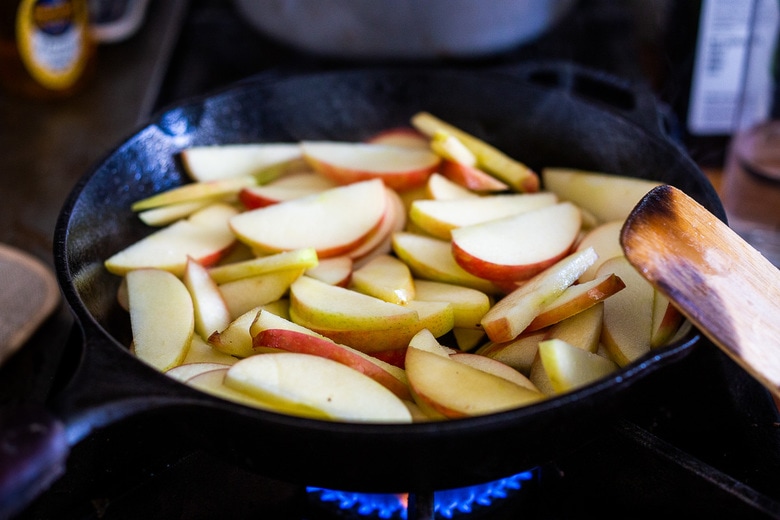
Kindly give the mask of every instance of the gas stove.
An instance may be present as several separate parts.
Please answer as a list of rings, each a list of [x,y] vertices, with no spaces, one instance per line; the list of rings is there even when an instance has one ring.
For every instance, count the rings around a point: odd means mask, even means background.
[[[698,517],[780,518],[780,416],[769,394],[705,340],[690,357],[644,383],[629,412],[622,414],[600,437],[575,450],[519,474],[466,489],[444,490],[427,494],[368,495],[278,481],[234,464],[194,443],[175,419],[161,414],[144,414],[97,431],[73,449],[66,474],[19,516],[23,520],[62,519],[157,519],[256,518],[270,519],[393,518],[521,518],[568,519],[601,517],[650,518],[671,514]],[[201,95],[254,75],[305,72],[373,65],[319,58],[299,53],[253,32],[225,1],[191,0],[165,60],[165,71],[149,98],[150,113],[188,98]],[[614,1],[582,1],[568,18],[548,34],[531,43],[490,58],[416,64],[422,66],[462,67],[475,70],[518,65],[531,60],[567,60],[638,82],[648,82],[648,61],[637,58],[637,49],[625,42],[631,39],[632,27]],[[66,377],[78,353],[80,336],[74,329],[66,343],[59,372]]]

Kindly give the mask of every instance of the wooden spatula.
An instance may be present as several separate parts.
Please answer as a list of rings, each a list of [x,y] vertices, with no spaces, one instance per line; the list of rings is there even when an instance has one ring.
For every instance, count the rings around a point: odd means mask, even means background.
[[[621,232],[621,243],[628,260],[660,291],[668,297],[699,330],[772,392],[776,397],[780,397],[780,271],[744,240],[704,207],[676,188],[664,184],[650,191],[639,203],[628,218]]]

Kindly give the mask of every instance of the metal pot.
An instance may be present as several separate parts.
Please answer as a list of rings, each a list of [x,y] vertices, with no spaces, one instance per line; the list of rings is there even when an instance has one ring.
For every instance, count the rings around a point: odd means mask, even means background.
[[[525,408],[469,419],[404,425],[376,425],[328,422],[282,415],[249,408],[200,393],[155,371],[129,354],[130,320],[115,300],[119,279],[102,268],[105,258],[150,232],[128,208],[135,200],[188,181],[176,154],[190,145],[311,139],[360,140],[385,128],[407,124],[411,114],[425,109],[488,141],[532,167],[567,166],[660,180],[680,187],[722,218],[724,213],[712,186],[679,146],[668,136],[666,120],[652,98],[613,78],[566,65],[544,64],[508,71],[366,69],[284,77],[255,77],[209,96],[167,109],[119,146],[77,184],[62,211],[56,230],[55,252],[58,280],[81,328],[83,354],[70,383],[46,409],[7,411],[2,420],[3,439],[20,449],[0,453],[0,505],[13,511],[45,488],[61,471],[71,447],[97,428],[139,413],[171,413],[202,445],[268,476],[292,482],[359,491],[429,491],[483,482],[533,467],[560,452],[580,446],[603,430],[645,378],[682,359],[703,341],[695,330],[682,341],[656,351],[603,380],[576,391]],[[19,478],[23,466],[29,478]]]

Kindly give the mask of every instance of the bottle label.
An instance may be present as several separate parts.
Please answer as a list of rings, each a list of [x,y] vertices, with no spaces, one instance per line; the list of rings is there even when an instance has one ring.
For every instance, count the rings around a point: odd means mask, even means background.
[[[71,0],[22,0],[17,15],[16,30],[21,58],[31,76],[43,86],[53,90],[65,89],[73,85],[81,75],[86,64],[87,32],[87,13]]]

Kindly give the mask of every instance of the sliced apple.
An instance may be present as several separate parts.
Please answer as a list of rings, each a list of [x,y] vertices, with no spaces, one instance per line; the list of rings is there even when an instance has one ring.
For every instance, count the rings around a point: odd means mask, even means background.
[[[411,423],[411,415],[408,409],[398,397],[389,390],[369,377],[349,367],[335,361],[318,356],[288,352],[252,356],[237,363],[229,369],[225,378],[225,384],[236,390],[265,399],[278,400],[283,403],[301,404],[322,411],[331,418],[354,422],[395,423]]]
[[[107,270],[113,274],[124,275],[132,270],[142,268],[156,268],[166,270],[178,275],[182,275],[187,262],[187,257],[191,257],[204,265],[210,265],[214,263],[232,247],[236,240],[228,225],[229,219],[238,213],[232,206],[221,204],[213,204],[193,214],[186,220],[180,220],[137,241],[108,258],[104,264]]]
[[[141,211],[173,204],[178,204],[187,202],[210,201],[215,202],[227,196],[235,196],[245,187],[257,184],[256,178],[249,176],[243,176],[226,179],[187,184],[170,189],[135,202],[131,206],[132,211]]]
[[[497,376],[442,356],[413,347],[407,349],[405,364],[407,376],[416,401],[422,408],[430,408],[448,418],[460,418],[499,412],[531,404],[543,398],[541,394]]]
[[[186,217],[212,203],[210,199],[195,201],[174,203],[163,206],[142,211],[137,214],[141,221],[150,226],[161,227]]]
[[[475,198],[480,196],[478,194],[460,184],[453,181],[439,173],[435,173],[430,176],[426,185],[426,194],[428,198],[435,200],[444,200],[468,198]]]
[[[415,289],[415,299],[422,301],[430,301],[447,302],[451,304],[454,312],[454,327],[475,329],[480,328],[480,321],[490,308],[492,302],[490,297],[484,292],[464,286],[426,280],[416,279],[414,283]]]
[[[291,268],[239,279],[219,285],[218,287],[227,307],[230,318],[233,319],[254,308],[274,302],[284,297],[287,293],[291,284],[305,273],[303,268]]]
[[[429,148],[429,139],[418,131],[410,127],[398,127],[385,130],[373,135],[366,140],[367,143],[373,144],[377,144],[409,147],[428,150]]]
[[[463,352],[453,354],[449,357],[455,361],[502,378],[513,383],[533,391],[538,392],[539,391],[527,377],[515,369],[497,360],[481,355]]]
[[[624,255],[619,239],[624,220],[617,220],[603,223],[588,231],[577,245],[577,249],[581,250],[592,246],[599,258],[580,278],[579,282],[585,282],[593,279],[598,269],[604,261],[616,256],[620,256]]]
[[[348,286],[353,272],[354,262],[349,256],[344,255],[320,260],[317,266],[310,267],[305,270],[306,275],[329,284],[344,287]]]
[[[387,211],[375,233],[369,236],[367,240],[355,248],[346,252],[345,255],[352,259],[357,267],[369,261],[375,256],[387,254],[392,251],[392,234],[403,229],[406,223],[406,211],[404,203],[398,193],[388,187],[386,190],[387,198]]]
[[[613,360],[621,366],[627,365],[650,351],[651,345],[655,289],[628,261],[623,255],[605,261],[598,270],[597,276],[613,273],[619,276],[625,283],[626,288],[604,301],[604,310],[603,327],[601,339]]]
[[[455,261],[466,271],[479,277],[502,282],[527,280],[563,258],[570,252],[580,230],[581,225],[580,212],[573,204],[564,202],[511,216],[478,224],[460,227],[452,230],[452,248]]]
[[[190,177],[196,181],[211,181],[233,177],[246,176],[255,176],[273,166],[289,163],[303,157],[298,143],[250,143],[248,144],[229,144],[202,146],[194,146],[183,150],[180,155],[184,167]]]
[[[422,329],[410,339],[407,347],[409,346],[444,357],[448,357],[453,353],[445,347],[441,345],[434,334],[429,329]]]
[[[530,374],[533,361],[537,354],[538,347],[538,343],[546,338],[545,331],[536,331],[520,335],[514,339],[509,341],[500,343],[490,342],[476,350],[476,354],[495,359],[513,368],[526,375]]]
[[[559,339],[569,344],[590,352],[597,352],[599,345],[603,321],[604,303],[599,303],[557,323],[548,329],[543,339]]]
[[[389,255],[378,255],[357,269],[353,271],[350,287],[356,291],[376,297],[385,301],[403,305],[415,298],[415,285],[410,270],[407,265],[397,258]]]
[[[213,332],[221,330],[228,326],[231,320],[230,310],[218,286],[210,276],[207,269],[190,257],[187,262],[182,279],[191,296],[194,308],[195,326],[195,332],[203,338],[208,338]]]
[[[594,382],[607,376],[619,369],[618,365],[611,360],[588,351],[573,346],[559,339],[552,339],[539,342],[539,354],[543,367],[549,378],[552,386],[556,393],[565,393]]]
[[[232,365],[210,362],[200,362],[198,363],[183,363],[166,371],[165,374],[170,377],[179,381],[184,382],[194,377],[206,372],[216,370],[225,370]]]
[[[540,192],[531,194],[519,194],[493,195],[467,199],[433,200],[417,200],[410,206],[409,219],[421,229],[433,236],[447,240],[451,238],[451,231],[459,227],[477,224],[527,212],[552,205],[557,202],[557,197],[553,194]]]
[[[431,137],[437,132],[443,131],[456,137],[470,150],[475,154],[479,166],[506,183],[512,188],[521,192],[533,192],[539,189],[539,176],[524,164],[511,158],[493,146],[478,138],[426,112],[419,112],[411,118],[412,126],[427,136]]]
[[[321,411],[306,405],[281,401],[277,399],[265,399],[256,394],[252,395],[238,391],[224,384],[228,368],[204,372],[185,381],[188,385],[210,395],[251,407],[273,412],[317,419],[330,419],[328,415]]]
[[[469,190],[479,193],[489,193],[506,191],[510,189],[510,186],[473,165],[469,165],[450,160],[444,159],[442,163],[440,171],[443,176],[453,182]]]
[[[207,363],[216,363],[224,365],[231,365],[237,361],[237,358],[224,353],[217,350],[199,335],[194,334],[186,356],[183,360],[182,365],[186,364]]]
[[[578,252],[573,253],[542,272],[497,302],[484,316],[481,323],[490,339],[495,342],[505,342],[517,337],[531,322],[545,305],[562,294],[566,288],[573,284],[590,265],[595,262],[597,256],[592,247]]]
[[[220,352],[232,356],[243,358],[248,357],[256,353],[253,348],[252,339],[250,328],[262,307],[259,307],[248,311],[236,318],[223,330],[212,333],[208,338],[208,343]]]
[[[303,172],[294,174],[289,174],[261,186],[251,186],[244,188],[239,192],[238,199],[248,210],[267,206],[288,200],[321,192],[338,186],[335,182],[323,176],[313,172]]]
[[[166,371],[182,362],[186,356],[193,337],[195,320],[192,299],[188,290],[181,280],[169,272],[158,269],[139,269],[127,273],[127,288],[131,328],[135,354],[139,359],[161,371]]]
[[[250,259],[212,267],[209,271],[210,276],[219,284],[223,284],[245,278],[269,273],[294,269],[306,269],[316,266],[319,260],[316,249],[309,247],[300,248]]]
[[[395,232],[392,241],[393,250],[397,256],[407,264],[416,278],[455,284],[473,288],[489,294],[495,294],[501,292],[497,286],[488,280],[476,276],[463,269],[455,260],[453,256],[450,242],[428,236],[407,232]]]
[[[460,351],[469,352],[475,349],[484,343],[486,336],[485,332],[480,329],[454,326],[452,330],[453,336],[455,340],[455,344]]]
[[[401,399],[412,399],[404,371],[383,361],[372,357],[348,346],[339,344],[327,338],[284,328],[260,330],[253,338],[253,343],[255,347],[269,348],[298,353],[315,355],[336,361],[352,368],[370,377],[390,390]]]
[[[311,167],[323,175],[334,180],[340,184],[349,184],[370,179],[380,179],[389,187],[399,191],[403,191],[424,185],[430,175],[439,168],[440,158],[430,150],[414,147],[364,143],[321,141],[306,141],[301,144],[304,157]]]
[[[378,227],[386,211],[387,203],[386,190],[381,180],[369,180],[335,188],[316,194],[241,213],[230,220],[231,228],[238,238],[259,252],[272,253],[310,247],[314,248],[320,257],[338,256],[364,242]]]
[[[624,283],[615,273],[605,273],[590,281],[570,286],[558,297],[543,307],[525,330],[531,331],[541,329],[557,323],[565,319],[575,315],[603,301],[626,287]]]
[[[669,301],[665,295],[656,290],[654,293],[653,318],[652,324],[651,347],[654,348],[666,345],[679,329],[684,319],[684,317],[677,307]]]
[[[647,192],[661,183],[634,177],[611,175],[604,172],[596,172],[565,168],[545,168],[542,172],[542,179],[545,189],[556,193],[561,199],[570,201],[591,213],[602,223],[618,220],[624,220],[639,201]]]

